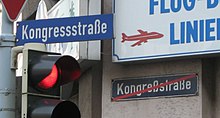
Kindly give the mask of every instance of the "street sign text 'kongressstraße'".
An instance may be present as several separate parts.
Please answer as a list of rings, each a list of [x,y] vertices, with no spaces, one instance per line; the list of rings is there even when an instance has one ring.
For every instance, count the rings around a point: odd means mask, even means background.
[[[23,21],[18,23],[18,25],[16,37],[17,40],[16,45],[22,45],[26,43],[52,43],[67,42],[82,41],[95,40],[99,40],[112,39],[113,37],[113,15],[111,14],[103,14],[105,15],[100,15],[84,16],[78,17],[58,18],[54,19],[38,20]]]

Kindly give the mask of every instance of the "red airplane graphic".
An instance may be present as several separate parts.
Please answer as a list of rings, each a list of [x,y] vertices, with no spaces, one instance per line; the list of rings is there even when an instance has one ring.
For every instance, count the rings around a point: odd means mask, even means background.
[[[164,35],[157,32],[152,32],[148,33],[147,31],[140,30],[136,30],[141,34],[136,35],[128,36],[124,33],[122,33],[122,41],[120,42],[131,41],[138,41],[132,45],[131,45],[132,47],[136,46],[140,46],[142,42],[146,43],[149,39],[157,39],[163,37]]]

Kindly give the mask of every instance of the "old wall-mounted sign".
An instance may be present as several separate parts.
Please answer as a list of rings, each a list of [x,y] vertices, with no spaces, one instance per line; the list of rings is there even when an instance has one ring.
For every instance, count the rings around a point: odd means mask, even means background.
[[[139,99],[143,99],[155,97],[161,97],[180,96],[187,96],[196,95],[198,92],[198,75],[196,74],[184,74],[180,75],[171,75],[155,77],[144,77],[138,78],[120,79],[116,79],[112,81],[112,101],[128,100]]]

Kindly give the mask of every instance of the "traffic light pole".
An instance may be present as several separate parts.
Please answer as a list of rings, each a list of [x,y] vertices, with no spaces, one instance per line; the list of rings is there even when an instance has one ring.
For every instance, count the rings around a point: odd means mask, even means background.
[[[2,15],[2,35],[0,35],[0,76],[0,117],[3,118],[15,118],[15,100],[16,82],[15,69],[11,69],[10,67],[11,63],[11,50],[14,45],[15,45],[12,27],[13,27],[13,23],[9,21],[6,13],[4,9],[3,8]]]

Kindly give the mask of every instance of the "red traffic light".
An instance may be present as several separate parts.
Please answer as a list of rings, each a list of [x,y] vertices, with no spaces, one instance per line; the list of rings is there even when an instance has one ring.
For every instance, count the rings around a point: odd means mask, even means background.
[[[55,64],[52,68],[52,69],[49,75],[47,76],[38,83],[38,86],[43,89],[49,89],[53,87],[53,85],[54,87],[58,79],[58,70]]]
[[[73,57],[69,56],[62,56],[61,54],[57,53],[46,52],[28,49],[24,51],[24,62],[25,60],[24,67],[25,67],[23,72],[25,76],[21,84],[27,87],[24,88],[25,94],[22,88],[22,118],[59,118],[63,117],[68,118],[80,118],[80,112],[78,108],[75,104],[68,101],[60,101],[61,96],[60,87],[62,85],[78,79],[80,75],[80,68],[79,64]]]
[[[29,50],[28,55],[28,83],[37,90],[43,92],[49,91],[51,89],[57,88],[62,85],[75,80],[79,78],[80,74],[80,67],[78,62],[73,57],[69,56],[63,56],[58,53],[45,52],[33,50]]]

